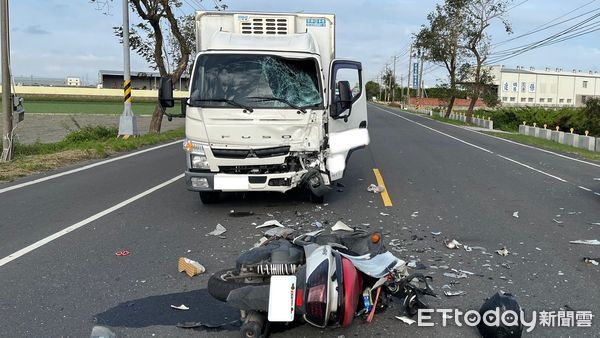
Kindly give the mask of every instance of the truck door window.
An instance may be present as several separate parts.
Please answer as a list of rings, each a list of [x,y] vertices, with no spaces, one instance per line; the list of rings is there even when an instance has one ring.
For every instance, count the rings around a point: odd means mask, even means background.
[[[232,100],[253,108],[277,108],[290,109],[289,102],[294,106],[305,108],[320,108],[324,104],[320,88],[318,65],[315,59],[311,58],[302,59],[288,58],[272,55],[216,54],[206,54],[199,57],[192,84],[191,101],[198,100],[223,99]],[[226,107],[223,102],[214,102],[203,101],[202,107]],[[270,100],[257,100],[256,97],[265,97],[277,98]]]
[[[350,85],[352,101],[354,101],[360,96],[361,92],[362,85],[360,81],[359,70],[352,68],[338,68],[335,75],[335,79],[336,83],[335,87],[336,93],[336,98],[339,97],[338,88],[339,88],[338,83],[341,81],[347,81]]]

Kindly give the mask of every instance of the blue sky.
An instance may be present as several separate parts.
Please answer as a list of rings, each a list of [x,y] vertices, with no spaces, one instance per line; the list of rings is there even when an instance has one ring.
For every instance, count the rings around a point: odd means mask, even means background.
[[[78,76],[90,83],[96,83],[98,70],[103,69],[122,70],[122,49],[111,28],[121,24],[121,0],[116,0],[109,16],[105,15],[86,0],[10,0],[11,28],[11,61],[14,76],[55,77]],[[276,0],[223,0],[231,11],[241,10],[325,12],[337,14],[337,56],[355,59],[363,62],[367,78],[372,79],[379,73],[394,54],[402,54],[407,48],[411,37],[426,20],[427,13],[431,12],[440,0],[329,0],[280,1]],[[544,47],[503,62],[507,67],[524,66],[533,66],[541,70],[546,67],[600,71],[600,31],[583,36],[548,47]],[[531,30],[592,0],[526,0],[515,0],[514,4],[521,4],[509,12],[508,19],[513,24],[514,36]],[[566,24],[553,29],[548,30],[505,44],[501,48],[507,48],[541,39],[566,28]],[[202,6],[211,10],[214,5],[212,0],[184,0],[184,6],[179,13],[190,13]],[[431,86],[445,74],[438,68],[427,66],[424,69],[431,69],[425,77],[426,85]],[[490,30],[494,43],[509,38],[497,22]],[[150,70],[144,60],[132,54],[132,69],[138,71]],[[408,56],[399,59],[396,68],[397,75],[407,74]],[[595,1],[569,16],[589,12],[600,7],[600,1]],[[132,22],[136,21],[135,14],[131,13]]]

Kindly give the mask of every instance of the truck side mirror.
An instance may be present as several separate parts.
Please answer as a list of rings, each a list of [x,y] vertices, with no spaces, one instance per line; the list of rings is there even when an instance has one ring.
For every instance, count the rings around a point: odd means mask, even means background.
[[[338,81],[337,86],[337,94],[335,98],[334,104],[334,108],[331,112],[331,116],[334,118],[338,118],[342,113],[348,109],[351,109],[352,103],[352,92],[350,86],[349,81]]]
[[[171,77],[161,77],[159,92],[159,97],[158,97],[160,105],[164,108],[169,108],[173,107],[175,103],[173,96],[173,86]]]

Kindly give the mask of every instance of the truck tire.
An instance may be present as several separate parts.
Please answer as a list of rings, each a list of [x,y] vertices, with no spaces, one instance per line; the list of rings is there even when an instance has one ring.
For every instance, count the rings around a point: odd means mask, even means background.
[[[200,193],[199,191],[200,198],[203,204],[214,204],[219,202],[220,198],[220,192],[218,191],[201,191]]]
[[[319,196],[315,194],[309,189],[309,201],[315,204],[323,204],[324,202],[324,195]]]
[[[219,271],[215,273],[209,278],[207,288],[210,295],[216,299],[221,301],[226,302],[228,296],[230,292],[236,289],[252,285],[264,285],[264,283],[254,283],[254,284],[235,281],[236,280],[230,280],[223,278],[227,273],[231,271],[235,271],[235,269],[232,268]]]

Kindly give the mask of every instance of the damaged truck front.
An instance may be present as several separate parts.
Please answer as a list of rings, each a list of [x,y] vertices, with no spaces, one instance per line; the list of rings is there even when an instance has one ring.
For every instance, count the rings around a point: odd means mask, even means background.
[[[184,174],[188,189],[199,192],[204,204],[218,201],[221,192],[268,191],[285,192],[295,187],[306,186],[313,200],[320,202],[331,183],[342,178],[350,152],[368,145],[366,98],[360,62],[335,59],[335,15],[308,14],[196,12],[196,41],[198,54],[193,67],[188,98],[182,100],[182,114],[185,118],[186,139],[183,146],[186,153],[187,168]],[[163,107],[172,107],[174,103],[172,84],[169,78],[162,78],[159,99]]]

